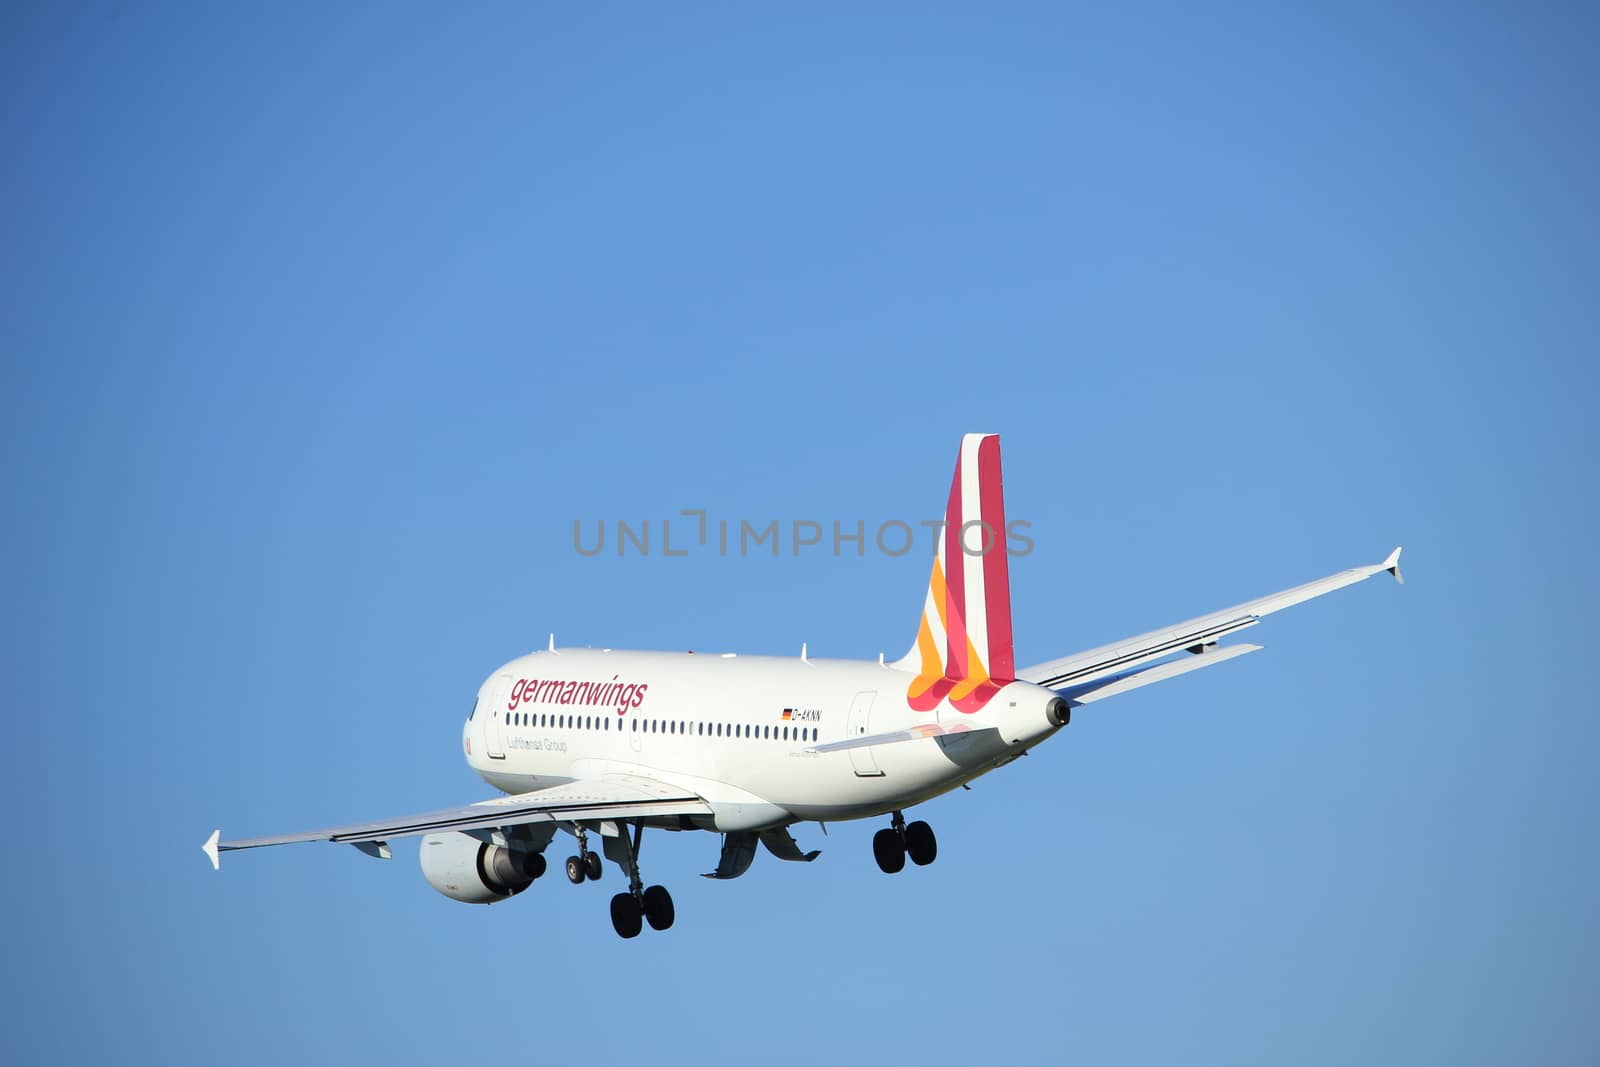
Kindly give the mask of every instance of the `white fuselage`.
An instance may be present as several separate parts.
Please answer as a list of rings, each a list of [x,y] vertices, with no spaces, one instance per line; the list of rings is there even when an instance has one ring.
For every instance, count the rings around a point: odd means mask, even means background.
[[[562,783],[611,775],[634,775],[677,785],[706,799],[715,816],[688,820],[693,827],[723,831],[758,829],[800,821],[836,821],[874,816],[932,798],[1011,760],[1056,730],[1045,710],[1056,694],[1031,683],[1011,682],[981,711],[965,715],[945,703],[928,712],[914,712],[904,698],[911,675],[886,664],[857,661],[572,649],[536,653],[508,662],[485,681],[462,738],[469,765],[486,781],[506,793],[522,793]],[[934,738],[823,753],[810,751],[817,745],[931,724],[957,732]]]

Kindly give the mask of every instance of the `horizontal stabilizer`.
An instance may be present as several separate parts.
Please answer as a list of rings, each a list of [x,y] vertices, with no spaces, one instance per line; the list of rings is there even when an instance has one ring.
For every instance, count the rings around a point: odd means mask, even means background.
[[[1018,672],[1017,678],[1061,692],[1078,691],[1089,692],[1088,684],[1115,681],[1137,668],[1180,652],[1204,649],[1228,635],[1258,624],[1263,617],[1365,580],[1386,571],[1403,583],[1399,567],[1400,548],[1396,548],[1382,563],[1352,568],[1238,605],[1083,652],[1034,665]],[[1141,684],[1160,679],[1148,676]]]
[[[1238,644],[1221,647],[1212,646],[1207,650],[1175,660],[1126,672],[1080,685],[1057,690],[1076,707],[1209,666],[1261,649],[1259,644]]]

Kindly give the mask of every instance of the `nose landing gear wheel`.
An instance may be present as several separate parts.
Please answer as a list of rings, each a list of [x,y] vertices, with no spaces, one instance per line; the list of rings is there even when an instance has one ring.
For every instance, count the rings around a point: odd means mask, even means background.
[[[905,828],[905,848],[912,862],[923,867],[933,862],[937,854],[937,841],[931,826],[926,821],[918,821],[910,824]]]
[[[873,851],[877,864],[885,874],[894,874],[904,869],[906,858],[906,849],[899,833],[893,828],[885,828],[878,831],[873,837]]]
[[[588,880],[597,881],[601,879],[603,870],[600,855],[591,851],[585,858],[585,870]]]
[[[630,939],[639,935],[642,930],[642,913],[640,905],[631,893],[624,892],[613,896],[610,905],[611,920],[618,935],[625,939]]]
[[[642,908],[645,918],[653,929],[660,931],[668,930],[673,924],[675,917],[675,908],[669,892],[662,886],[656,885],[644,890],[642,898]]]
[[[579,856],[569,856],[565,862],[565,871],[569,881],[575,884],[581,884],[586,878],[588,874],[588,866],[584,858]]]

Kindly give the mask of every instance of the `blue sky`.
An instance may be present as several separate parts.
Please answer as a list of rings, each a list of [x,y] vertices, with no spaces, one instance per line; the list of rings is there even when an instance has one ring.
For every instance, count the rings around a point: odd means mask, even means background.
[[[3,664],[12,702],[2,1060],[37,1063],[435,1063],[470,1056],[606,1063],[1593,1063],[1597,1050],[1596,714],[1586,664],[1596,645],[1595,343],[1600,307],[1595,14],[1581,4],[1091,9],[1063,6],[569,7],[10,5],[0,15],[0,323],[6,531]],[[388,865],[324,845],[242,855],[213,875],[196,848],[207,832],[272,833],[484,797],[458,756],[458,730],[481,678],[550,633],[572,644],[872,657],[910,644],[928,557],[580,558],[572,521],[659,519],[696,506],[735,520],[936,517],[961,432],[1003,434],[1010,516],[1031,521],[1037,548],[1012,566],[1019,661],[1044,660],[1357,564],[1406,544],[1407,586],[1374,581],[1268,620],[1261,655],[1100,704],[1028,760],[919,810],[940,832],[939,863],[889,879],[872,866],[869,823],[799,830],[823,857],[804,869],[762,857],[742,880],[712,884],[712,836],[647,838],[646,873],[675,892],[678,926],[625,944],[607,926],[607,888],[547,881],[503,907],[469,909],[429,890],[407,841]]]

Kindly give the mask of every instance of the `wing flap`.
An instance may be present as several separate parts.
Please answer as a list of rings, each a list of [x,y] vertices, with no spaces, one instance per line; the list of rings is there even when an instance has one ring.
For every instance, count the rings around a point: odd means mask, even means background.
[[[296,833],[218,842],[215,832],[203,848],[216,865],[216,853],[276,845],[318,841],[374,845],[392,839],[448,830],[471,831],[542,822],[570,822],[682,815],[710,814],[711,809],[703,798],[669,785],[634,776],[610,776],[404,817]]]
[[[906,729],[858,737],[811,746],[806,751],[820,753],[830,753],[932,738],[968,732],[969,728],[964,723],[946,727],[933,723],[922,723]]]

